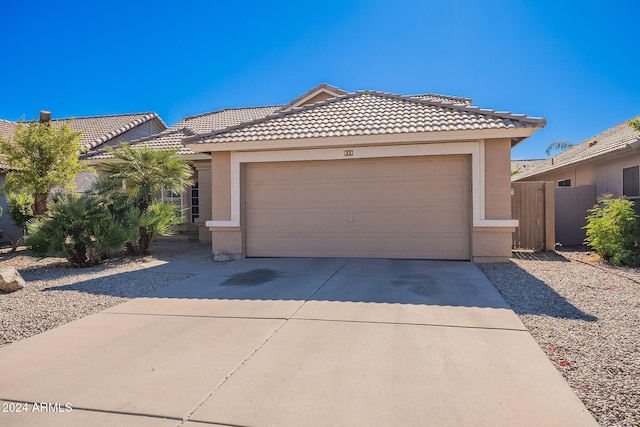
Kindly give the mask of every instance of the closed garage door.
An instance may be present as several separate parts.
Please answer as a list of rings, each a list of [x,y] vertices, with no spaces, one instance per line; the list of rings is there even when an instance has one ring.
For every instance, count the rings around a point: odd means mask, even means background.
[[[245,168],[245,205],[246,255],[256,257],[346,257],[440,259],[470,259],[470,169],[468,156],[430,156],[424,157],[384,158],[350,160],[262,163],[247,164]]]

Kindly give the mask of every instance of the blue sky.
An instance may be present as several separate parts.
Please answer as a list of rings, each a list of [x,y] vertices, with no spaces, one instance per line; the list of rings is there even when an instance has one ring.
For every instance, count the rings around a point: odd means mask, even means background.
[[[563,140],[576,143],[640,113],[640,36],[639,31],[640,1],[465,0],[429,1],[231,1],[61,1],[57,2],[4,0],[0,4],[0,37],[3,52],[0,56],[0,118],[12,120],[35,118],[42,108],[59,118],[150,111],[156,111],[170,126],[183,117],[227,107],[284,104],[323,81],[349,91],[365,89],[407,94],[433,92],[473,98],[475,106],[547,118],[548,126],[513,150],[513,159],[546,157],[544,150],[551,142]]]

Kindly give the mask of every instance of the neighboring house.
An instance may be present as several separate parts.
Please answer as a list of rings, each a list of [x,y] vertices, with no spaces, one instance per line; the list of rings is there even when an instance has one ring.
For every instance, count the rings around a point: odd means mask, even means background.
[[[634,131],[625,121],[530,167],[512,177],[513,182],[540,181],[553,181],[557,187],[555,200],[556,226],[556,242],[567,245],[581,244],[584,239],[584,231],[582,227],[586,224],[587,209],[593,206],[597,198],[607,194],[640,201],[640,149],[640,132]]]
[[[512,176],[523,173],[535,167],[540,163],[544,162],[544,159],[530,159],[528,160],[511,160],[511,166]]]
[[[194,155],[211,156],[206,182],[198,169],[200,205],[206,197],[212,204],[212,214],[200,218],[211,233],[214,251],[222,251],[238,256],[277,257],[352,257],[452,259],[483,261],[505,261],[511,255],[511,236],[518,222],[511,219],[510,180],[510,153],[512,148],[547,123],[544,119],[474,107],[469,99],[430,94],[405,96],[373,91],[346,92],[328,85],[320,85],[263,118],[184,138],[182,142]]]
[[[584,185],[595,185],[597,196],[609,193],[617,197],[625,195],[630,198],[640,197],[639,177],[640,155],[640,132],[634,131],[625,121],[559,153],[550,158],[539,161],[533,166],[527,168],[513,177],[513,181],[554,181],[559,187],[572,187]]]
[[[170,200],[181,206],[186,225],[195,224],[197,234],[200,241],[211,241],[211,234],[205,225],[205,221],[211,218],[211,156],[207,153],[197,153],[184,146],[181,141],[188,137],[225,128],[264,117],[282,108],[281,106],[268,106],[264,107],[236,108],[225,109],[188,117],[160,133],[129,142],[133,146],[144,146],[156,149],[179,149],[178,156],[184,159],[192,166],[194,174],[192,178],[194,185],[181,193],[163,191],[160,196],[164,200]],[[81,157],[99,170],[99,164],[106,160],[112,159],[112,155],[104,149],[95,149]]]
[[[156,113],[149,112],[147,113],[125,114],[101,116],[55,119],[51,120],[52,126],[61,126],[67,123],[72,130],[82,132],[80,144],[82,150],[90,152],[101,149],[107,146],[112,146],[124,141],[129,141],[160,132],[168,128]],[[0,204],[4,213],[0,221],[0,227],[4,232],[1,241],[5,242],[20,235],[21,231],[16,228],[7,212],[6,200],[3,195],[0,199]],[[0,119],[0,137],[12,139],[14,134],[17,123]],[[81,191],[87,189],[94,177],[93,172],[80,173],[76,180],[76,190]],[[6,166],[0,163],[0,185],[4,183]]]

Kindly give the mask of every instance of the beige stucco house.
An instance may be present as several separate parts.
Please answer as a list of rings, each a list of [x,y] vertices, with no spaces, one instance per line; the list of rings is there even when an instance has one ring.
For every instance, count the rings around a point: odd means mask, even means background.
[[[197,160],[200,205],[211,203],[211,213],[201,210],[200,220],[211,236],[213,251],[223,251],[239,257],[351,257],[452,259],[482,261],[505,261],[511,254],[511,234],[518,223],[511,218],[510,185],[510,149],[545,125],[545,119],[473,107],[469,99],[429,94],[405,96],[373,91],[346,92],[328,85],[320,85],[262,118],[187,137],[181,141]]]
[[[564,245],[579,245],[584,243],[587,212],[599,198],[610,193],[614,197],[624,197],[636,201],[636,209],[640,210],[640,149],[640,132],[634,131],[625,121],[590,138],[548,159],[531,162],[517,174],[512,177],[513,182],[542,181],[552,181],[555,185],[554,209],[555,223],[555,242]]]
[[[211,234],[204,222],[212,216],[211,184],[212,177],[211,168],[211,154],[195,152],[181,143],[185,138],[222,129],[264,117],[282,108],[282,106],[265,106],[263,107],[237,108],[224,109],[184,118],[174,125],[159,133],[128,142],[135,147],[147,147],[160,150],[165,149],[178,149],[177,155],[189,163],[193,170],[193,185],[181,193],[162,191],[159,196],[162,200],[174,202],[182,208],[184,223],[177,229],[178,235],[206,242],[211,241]],[[86,154],[81,157],[99,171],[101,162],[111,159],[112,155],[102,147]]]
[[[625,121],[590,138],[548,159],[543,160],[513,176],[513,181],[553,181],[560,187],[573,187],[585,185],[595,185],[596,195],[612,194],[616,197],[624,196],[631,198],[640,198],[640,177],[639,173],[640,159],[640,132],[634,131]]]
[[[106,146],[112,146],[124,141],[135,140],[167,129],[166,125],[156,113],[150,112],[141,113],[55,119],[51,120],[52,126],[61,126],[66,123],[72,130],[82,132],[80,143],[82,150],[90,152],[101,149]],[[8,207],[4,196],[0,196],[0,205],[5,213],[0,219],[0,228],[3,232],[0,242],[7,242],[15,239],[21,235],[22,231],[16,228],[7,212]],[[19,123],[0,119],[0,137],[11,140],[14,136],[15,130]],[[94,177],[93,173],[88,172],[79,174],[76,180],[76,187],[79,192],[87,188]],[[0,163],[0,186],[4,183],[6,167]]]

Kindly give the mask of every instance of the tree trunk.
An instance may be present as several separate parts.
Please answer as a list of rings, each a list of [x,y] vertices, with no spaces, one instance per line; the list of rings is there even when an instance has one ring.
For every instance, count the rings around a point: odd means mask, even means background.
[[[141,227],[140,229],[140,233],[139,244],[140,252],[144,255],[149,255],[150,253],[151,239],[151,235],[146,227]]]
[[[34,203],[32,207],[34,216],[38,217],[46,213],[48,208],[47,209],[48,194],[37,193],[34,197]]]

